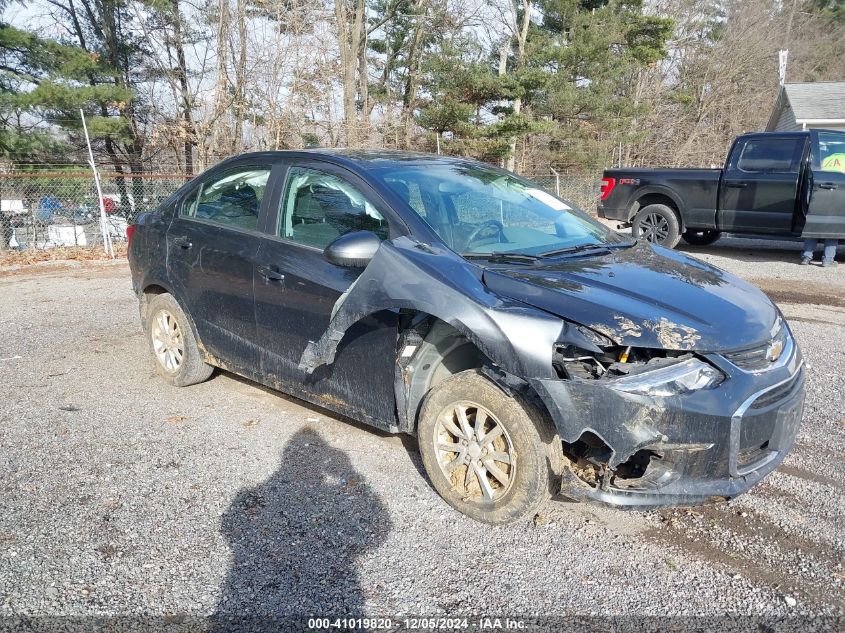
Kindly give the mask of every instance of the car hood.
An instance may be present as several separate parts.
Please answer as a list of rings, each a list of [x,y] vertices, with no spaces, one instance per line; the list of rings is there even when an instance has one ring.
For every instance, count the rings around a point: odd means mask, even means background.
[[[484,270],[483,279],[488,288],[502,296],[517,300],[590,328],[610,338],[619,345],[710,352],[745,348],[769,340],[778,315],[777,309],[763,293],[752,285],[720,269],[680,253],[645,243],[614,250],[607,254],[574,256],[563,259],[552,259],[534,266],[491,266]]]

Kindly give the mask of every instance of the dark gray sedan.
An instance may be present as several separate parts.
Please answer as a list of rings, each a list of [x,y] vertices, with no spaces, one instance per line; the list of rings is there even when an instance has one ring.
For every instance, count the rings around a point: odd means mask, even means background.
[[[249,154],[226,161],[191,181],[129,229],[129,257],[143,322],[159,372],[171,384],[185,386],[204,381],[216,366],[393,433],[415,434],[430,481],[448,503],[477,520],[500,524],[528,516],[551,494],[629,506],[699,503],[742,493],[780,464],[795,438],[805,398],[802,356],[780,311],[756,288],[708,264],[648,243],[628,241],[542,188],[503,170],[468,160],[410,153],[308,151]]]

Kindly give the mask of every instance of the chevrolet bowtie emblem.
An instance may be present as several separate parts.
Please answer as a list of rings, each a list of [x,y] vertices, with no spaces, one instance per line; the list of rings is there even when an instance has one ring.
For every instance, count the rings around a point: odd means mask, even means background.
[[[770,343],[767,349],[766,358],[771,362],[777,361],[780,357],[783,351],[783,340],[775,340]]]

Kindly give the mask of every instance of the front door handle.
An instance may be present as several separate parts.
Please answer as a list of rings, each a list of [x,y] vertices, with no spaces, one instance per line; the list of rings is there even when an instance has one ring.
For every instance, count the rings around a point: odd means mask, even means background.
[[[178,245],[181,248],[185,250],[191,249],[193,245],[191,241],[185,236],[181,236],[174,239],[174,243]]]
[[[728,182],[724,184],[728,187],[733,188],[746,188],[748,184],[747,182]]]
[[[831,190],[836,189],[838,188],[838,184],[830,182],[825,182],[823,183],[819,183],[818,186],[821,189],[826,189]]]
[[[284,281],[284,275],[280,271],[270,267],[259,266],[257,269],[258,274],[270,281],[279,282]]]

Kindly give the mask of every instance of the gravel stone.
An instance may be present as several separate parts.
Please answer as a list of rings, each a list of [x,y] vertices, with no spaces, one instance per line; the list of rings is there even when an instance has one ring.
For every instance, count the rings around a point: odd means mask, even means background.
[[[0,271],[0,382],[5,388],[0,415],[0,615],[234,614],[396,614],[723,615],[766,617],[845,614],[845,492],[845,393],[840,358],[845,338],[845,284],[838,270],[797,266],[797,245],[727,239],[707,248],[686,250],[771,290],[791,324],[809,366],[806,415],[795,446],[782,467],[747,494],[722,505],[637,512],[551,501],[534,518],[512,526],[487,527],[451,511],[427,483],[414,440],[389,436],[221,371],[204,384],[182,389],[170,387],[157,377],[141,329],[125,263]]]

